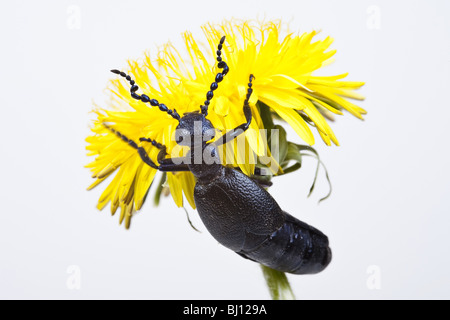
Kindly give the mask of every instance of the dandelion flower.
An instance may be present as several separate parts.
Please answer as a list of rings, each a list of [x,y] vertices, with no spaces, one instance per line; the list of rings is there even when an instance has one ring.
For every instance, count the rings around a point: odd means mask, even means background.
[[[133,77],[143,93],[177,111],[181,116],[187,112],[198,111],[217,72],[215,60],[216,49],[221,37],[226,36],[222,54],[230,70],[215,92],[208,111],[208,118],[217,130],[224,131],[234,128],[246,121],[242,109],[250,73],[255,76],[250,104],[253,116],[251,127],[245,134],[246,147],[251,150],[246,161],[236,161],[244,157],[239,149],[234,150],[232,162],[239,166],[244,173],[251,174],[254,169],[254,158],[267,152],[268,147],[257,129],[265,129],[257,105],[263,103],[295,130],[307,145],[315,144],[314,129],[327,145],[338,145],[338,141],[327,120],[330,114],[341,115],[346,111],[360,119],[367,112],[346,98],[360,100],[364,98],[354,91],[365,83],[342,80],[348,75],[314,76],[314,72],[330,62],[336,51],[329,48],[333,40],[329,37],[316,41],[316,31],[300,34],[283,32],[283,24],[276,22],[260,22],[230,20],[218,25],[208,24],[202,27],[205,39],[199,43],[190,32],[183,33],[185,47],[182,51],[169,44],[164,45],[155,57],[147,53],[142,60],[128,62],[127,72]],[[107,107],[94,109],[96,117],[91,130],[94,134],[86,138],[88,155],[96,157],[88,166],[96,180],[88,189],[95,187],[115,173],[99,200],[97,208],[102,209],[110,202],[112,215],[120,208],[120,222],[125,221],[125,226],[129,228],[132,215],[142,207],[157,172],[143,162],[135,149],[131,148],[104,126],[105,122],[113,129],[138,142],[142,136],[166,145],[168,154],[180,151],[173,138],[178,121],[166,113],[132,98],[129,83],[117,77],[108,84],[110,99]],[[193,192],[195,180],[191,172],[167,173],[167,183],[176,206],[183,206],[183,197],[194,208]],[[157,162],[158,149],[142,143],[152,161]]]

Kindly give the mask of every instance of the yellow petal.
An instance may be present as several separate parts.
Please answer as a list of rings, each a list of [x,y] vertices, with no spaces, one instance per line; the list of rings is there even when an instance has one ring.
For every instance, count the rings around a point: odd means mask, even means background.
[[[271,76],[271,77],[273,81],[272,85],[277,88],[282,89],[296,89],[300,87],[308,91],[312,91],[309,89],[303,84],[291,77],[287,75],[283,74],[279,74]]]
[[[171,172],[167,173],[167,178],[170,190],[171,195],[175,203],[178,207],[182,207],[183,205],[182,188],[181,184],[177,175]]]
[[[307,123],[303,119],[297,112],[296,110],[289,108],[284,108],[279,105],[275,102],[269,100],[265,101],[263,99],[263,102],[270,106],[277,113],[286,121],[307,144],[312,145],[315,143],[314,137]]]
[[[271,88],[264,88],[264,92],[262,90],[258,92],[260,100],[264,102],[267,100],[275,102],[278,105],[285,108],[291,108],[299,110],[303,109],[303,105],[299,94],[297,89],[289,90],[283,90],[276,88],[269,87]]]
[[[214,112],[218,115],[223,117],[228,115],[231,103],[230,103],[229,99],[223,96],[220,96],[215,99],[214,108]]]
[[[184,172],[180,173],[181,177],[180,178],[182,185],[183,192],[186,198],[193,209],[197,208],[196,207],[194,199],[194,189],[196,182],[194,177],[192,173],[190,172]]]
[[[156,170],[145,164],[143,164],[141,170],[135,174],[140,178],[135,180],[135,194],[134,198],[135,206],[136,210],[140,210],[143,204],[144,200],[156,174],[157,170]]]

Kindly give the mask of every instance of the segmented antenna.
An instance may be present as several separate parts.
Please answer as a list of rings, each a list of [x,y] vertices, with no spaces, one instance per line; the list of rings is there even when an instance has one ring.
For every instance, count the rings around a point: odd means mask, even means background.
[[[249,100],[253,92],[252,85],[253,85],[252,82],[255,78],[256,77],[252,74],[250,74],[249,79],[248,87],[245,101],[244,102],[244,107],[247,106],[249,106]]]
[[[111,70],[111,72],[115,74],[119,75],[123,77],[129,82],[131,86],[130,91],[131,95],[134,99],[139,100],[145,103],[150,103],[151,106],[158,106],[161,111],[166,112],[170,115],[175,119],[179,121],[180,120],[180,116],[175,109],[173,110],[169,109],[166,105],[162,104],[161,104],[155,99],[151,99],[146,95],[144,94],[140,95],[135,92],[139,89],[139,88],[131,77],[125,73],[115,69]]]
[[[221,56],[222,52],[221,52],[223,45],[225,41],[225,36],[223,36],[220,41],[217,48],[217,55],[218,67],[222,69],[224,69],[216,75],[215,80],[211,85],[210,87],[210,91],[208,91],[206,95],[206,99],[203,105],[200,106],[201,110],[201,113],[207,116],[208,112],[208,108],[210,104],[210,102],[214,95],[214,91],[218,88],[218,83],[220,83],[223,79],[225,75],[229,72],[229,68],[225,61],[224,62]]]

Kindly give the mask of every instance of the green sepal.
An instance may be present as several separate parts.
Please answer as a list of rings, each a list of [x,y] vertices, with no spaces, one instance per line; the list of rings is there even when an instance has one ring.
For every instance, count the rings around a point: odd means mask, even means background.
[[[303,151],[307,151],[311,153],[304,153],[301,155],[305,156],[309,156],[314,158],[317,160],[317,164],[315,174],[314,180],[309,192],[308,197],[311,195],[314,190],[317,180],[320,167],[322,165],[325,171],[325,175],[329,186],[329,191],[327,195],[319,200],[319,203],[327,199],[331,196],[332,190],[332,185],[329,176],[328,171],[326,167],[321,160],[317,151],[313,148],[309,146],[296,144],[296,145],[300,152]]]

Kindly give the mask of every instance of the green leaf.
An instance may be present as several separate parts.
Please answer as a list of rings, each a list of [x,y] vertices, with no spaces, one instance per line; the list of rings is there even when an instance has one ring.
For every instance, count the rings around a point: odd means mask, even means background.
[[[269,290],[271,296],[273,300],[295,300],[295,297],[285,273],[278,271],[262,265],[260,265]]]

